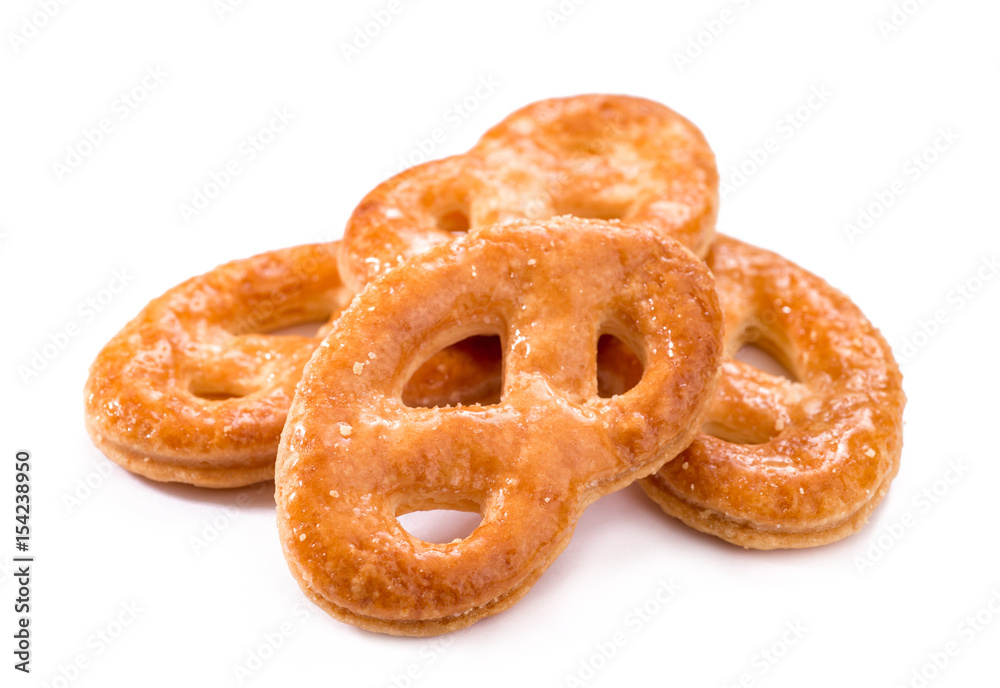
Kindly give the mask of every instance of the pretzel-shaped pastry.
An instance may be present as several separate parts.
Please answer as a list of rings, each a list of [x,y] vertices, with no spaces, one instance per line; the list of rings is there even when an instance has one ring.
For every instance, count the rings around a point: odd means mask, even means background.
[[[85,392],[87,428],[96,446],[107,456],[129,470],[155,480],[184,482],[207,487],[236,487],[270,479],[278,440],[300,372],[331,323],[350,298],[339,278],[333,245],[307,245],[275,251],[227,263],[205,274],[185,281],[151,302],[106,345],[91,366]],[[301,322],[327,320],[317,337],[267,335],[261,333]]]
[[[431,635],[454,630],[507,608],[522,596],[567,544],[580,512],[597,498],[655,470],[684,447],[698,431],[712,393],[721,353],[722,316],[708,269],[681,245],[647,230],[604,222],[562,218],[542,223],[517,223],[484,228],[415,258],[372,283],[343,314],[304,371],[283,433],[276,468],[278,525],[286,560],[305,593],[334,617],[369,630],[399,635]],[[437,409],[405,407],[400,393],[411,372],[430,354],[469,335],[500,335],[504,352],[502,396],[498,404]],[[646,364],[644,376],[627,394],[598,399],[595,346],[605,331],[632,345]],[[419,540],[400,527],[397,515],[431,507],[481,512],[482,524],[467,538],[444,545]]]
[[[336,258],[338,246],[336,242],[283,249],[232,262],[180,284],[153,301],[103,348],[91,367],[86,389],[86,425],[95,444],[111,459],[134,472],[156,480],[183,482],[206,487],[234,487],[272,479],[280,431],[303,367],[351,296],[339,279]],[[404,394],[411,403],[429,406],[495,394],[499,362],[490,360],[473,342],[462,344],[434,358],[414,375]],[[326,321],[314,337],[260,334],[286,326],[317,320]]]
[[[356,208],[345,229],[340,264],[345,283],[358,290],[392,265],[471,228],[518,219],[540,220],[566,214],[642,224],[680,241],[703,257],[713,238],[718,201],[718,176],[713,153],[698,128],[668,107],[645,99],[618,95],[584,95],[539,101],[513,113],[493,128],[467,153],[418,165],[386,180],[369,193]]]
[[[763,372],[737,360],[726,359],[704,432],[678,457],[640,485],[669,514],[698,530],[744,547],[760,549],[809,547],[833,542],[859,530],[887,490],[898,469],[902,443],[902,414],[905,400],[899,371],[887,342],[849,299],[815,275],[771,252],[720,235],[707,258],[725,310],[727,351],[731,353],[750,342],[772,353],[799,381],[795,382]]]

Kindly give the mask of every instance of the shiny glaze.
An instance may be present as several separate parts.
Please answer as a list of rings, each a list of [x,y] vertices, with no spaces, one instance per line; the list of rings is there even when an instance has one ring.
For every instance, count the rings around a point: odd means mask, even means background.
[[[467,228],[520,219],[539,220],[566,214],[640,224],[679,241],[702,257],[707,252],[713,236],[718,203],[718,176],[714,156],[702,134],[692,123],[664,105],[641,98],[621,95],[585,95],[539,101],[516,111],[487,132],[468,153],[415,166],[381,183],[360,202],[345,228],[340,265],[346,284],[357,289],[404,259],[452,239]]]
[[[902,443],[904,395],[899,371],[887,342],[848,298],[818,277],[775,254],[720,235],[706,260],[715,277],[726,320],[726,348],[728,353],[703,434],[655,475],[642,481],[643,489],[669,513],[699,530],[743,546],[762,549],[805,547],[833,542],[858,530],[885,493],[898,469]],[[770,375],[730,357],[746,342],[772,352],[797,378],[797,382]]]
[[[343,314],[304,371],[282,438],[276,474],[279,531],[288,565],[306,593],[333,616],[370,630],[401,635],[430,635],[462,627],[516,602],[565,546],[583,509],[597,498],[657,469],[691,441],[706,413],[722,353],[722,314],[707,267],[679,244],[647,230],[600,221],[559,218],[540,223],[509,224],[480,229],[415,258],[374,281]],[[501,397],[497,403],[440,409],[407,407],[402,400],[403,384],[429,354],[476,333],[500,335],[504,355]],[[396,519],[400,513],[434,506],[480,511],[483,523],[466,539],[448,544],[427,543],[407,533]],[[609,398],[598,397],[596,351],[599,336],[611,331],[639,353],[646,368],[641,380],[627,393]]]
[[[131,471],[156,480],[182,482],[208,487],[234,487],[272,479],[279,438],[301,371],[352,295],[341,282],[337,265],[338,243],[290,247],[227,263],[188,280],[153,300],[104,347],[92,364],[85,391],[86,425],[95,445],[110,458]],[[432,406],[489,393],[499,375],[484,359],[484,354],[472,342],[436,354],[410,379],[405,392],[410,404]],[[323,321],[315,337],[266,333],[289,325],[317,321]]]

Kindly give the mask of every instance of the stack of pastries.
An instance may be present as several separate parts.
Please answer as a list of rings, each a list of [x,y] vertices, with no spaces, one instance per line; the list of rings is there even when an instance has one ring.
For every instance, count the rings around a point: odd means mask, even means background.
[[[798,548],[830,543],[860,530],[899,469],[904,399],[898,367],[884,338],[846,296],[782,256],[715,233],[719,181],[713,153],[695,125],[662,104],[627,95],[588,95],[539,101],[515,112],[491,129],[466,153],[416,166],[382,182],[359,202],[338,242],[286,248],[229,263],[182,283],[151,302],[106,345],[92,365],[85,392],[87,428],[96,446],[117,464],[145,477],[218,489],[274,480],[281,549],[304,594],[336,618],[379,633],[426,636],[459,629],[516,603],[568,543],[580,514],[591,502],[636,480],[665,513],[698,530],[751,549]],[[468,537],[441,544],[418,539],[400,525],[401,514],[435,508],[477,512],[482,522]],[[767,373],[734,357],[747,344],[766,350],[788,370],[788,377]],[[280,334],[276,330],[307,322],[322,322],[315,336]]]

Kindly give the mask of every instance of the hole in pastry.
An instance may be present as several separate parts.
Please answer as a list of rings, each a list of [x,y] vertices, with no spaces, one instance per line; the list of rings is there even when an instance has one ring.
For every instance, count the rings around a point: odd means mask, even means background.
[[[757,339],[755,344],[745,343],[734,355],[735,359],[773,376],[787,379],[794,382],[799,382],[798,377],[790,371],[788,367],[772,353],[776,348],[763,339]]]
[[[630,391],[641,379],[644,371],[642,360],[626,342],[613,335],[605,334],[600,336],[597,347],[597,381],[598,397],[607,398]]]
[[[202,380],[192,380],[189,386],[189,392],[195,397],[211,401],[222,401],[230,399],[241,398],[245,396],[247,391],[220,383],[213,383]]]
[[[502,384],[503,358],[501,341],[499,335],[476,335],[460,341],[436,353],[421,365],[404,386],[402,397],[404,405],[413,408],[444,406],[490,405],[500,403]]]
[[[435,505],[429,505],[425,508],[408,510],[404,509],[396,515],[399,523],[408,533],[425,542],[443,544],[467,538],[482,522],[479,505],[474,502],[465,500],[451,504],[443,505],[451,508],[434,508]]]
[[[467,232],[470,228],[470,222],[467,214],[461,210],[456,209],[444,213],[438,216],[437,221],[437,226],[442,230],[454,234],[462,234]]]

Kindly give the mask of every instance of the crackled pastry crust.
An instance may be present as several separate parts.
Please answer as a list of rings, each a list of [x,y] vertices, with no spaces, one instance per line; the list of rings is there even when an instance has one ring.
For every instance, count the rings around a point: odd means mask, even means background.
[[[696,529],[744,547],[760,549],[808,547],[833,542],[857,531],[886,493],[898,469],[902,443],[904,395],[899,371],[887,342],[848,298],[811,273],[775,254],[720,235],[706,260],[715,277],[726,320],[726,349],[731,355],[747,342],[769,351],[797,377],[797,382],[770,375],[732,358],[726,359],[704,431],[684,452],[654,475],[640,482],[643,489],[668,513]]]
[[[567,543],[580,513],[595,499],[654,471],[691,441],[703,422],[722,352],[722,315],[708,269],[681,245],[647,230],[598,221],[563,219],[489,227],[429,251],[378,278],[344,312],[305,370],[282,436],[276,471],[278,526],[286,561],[305,593],[336,618],[373,631],[401,635],[431,635],[461,628],[507,607],[523,595]],[[428,355],[470,335],[499,335],[504,353],[502,395],[499,404],[442,409],[406,407],[402,400],[403,384]],[[646,373],[630,392],[607,399],[597,397],[596,346],[601,333],[612,333],[642,355]],[[447,544],[424,543],[400,527],[397,515],[427,508],[454,508],[481,512],[483,522],[468,538]]]
[[[468,228],[519,219],[540,220],[560,215],[612,219],[645,226],[676,239],[703,257],[712,242],[718,203],[718,176],[714,156],[702,134],[692,123],[664,105],[641,98],[621,95],[583,95],[539,101],[516,111],[488,131],[468,153],[415,166],[381,183],[360,202],[346,226],[341,251],[341,269],[346,284],[357,289],[400,261],[453,238]]]

